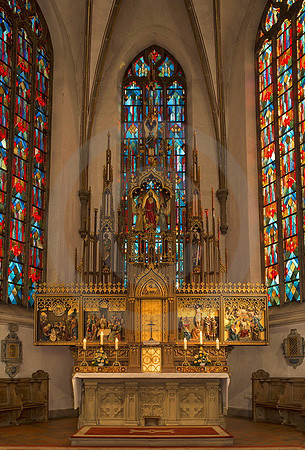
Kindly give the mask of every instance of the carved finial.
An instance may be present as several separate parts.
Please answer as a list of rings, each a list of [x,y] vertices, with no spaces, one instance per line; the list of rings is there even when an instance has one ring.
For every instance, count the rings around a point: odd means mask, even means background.
[[[211,193],[212,207],[212,211],[214,211],[214,189],[212,186]]]
[[[91,185],[89,188],[89,194],[88,211],[88,219],[87,217],[88,223],[88,230],[87,230],[90,235],[91,227]]]

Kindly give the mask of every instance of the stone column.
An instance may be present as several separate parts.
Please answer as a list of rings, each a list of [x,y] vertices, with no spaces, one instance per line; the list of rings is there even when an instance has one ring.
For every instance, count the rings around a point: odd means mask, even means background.
[[[162,367],[165,372],[175,372],[174,359],[173,345],[164,345],[162,348]]]
[[[130,344],[129,347],[129,370],[133,372],[140,372],[141,370],[141,347],[138,345],[134,345]]]
[[[124,382],[125,388],[125,408],[124,406],[125,414],[125,426],[139,426],[138,399],[138,383],[134,381]]]
[[[175,320],[177,313],[176,314],[176,309],[174,303],[174,298],[170,298],[168,299],[169,307],[169,341],[172,342],[175,340]]]
[[[221,393],[220,380],[208,380],[206,383],[206,402],[208,414],[206,420],[206,424],[214,424],[223,425],[222,420],[223,419],[221,407],[221,402],[220,395]]]
[[[82,409],[78,425],[80,427],[84,425],[97,425],[96,408],[96,400],[97,382],[96,380],[84,379],[83,382],[84,383],[81,406],[82,404]]]
[[[167,397],[166,402],[166,416],[164,419],[164,425],[167,426],[171,426],[178,425],[178,402],[179,382],[166,382]]]
[[[135,340],[135,299],[131,297],[127,303],[127,307],[129,314],[129,320],[128,333],[127,340],[134,342]]]

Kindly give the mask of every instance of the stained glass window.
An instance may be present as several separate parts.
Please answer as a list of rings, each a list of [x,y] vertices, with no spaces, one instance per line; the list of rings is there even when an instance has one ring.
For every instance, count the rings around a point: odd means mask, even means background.
[[[1,291],[2,302],[27,306],[33,305],[33,291],[36,283],[44,280],[46,248],[45,244],[47,189],[50,135],[49,122],[52,63],[52,50],[47,26],[35,0],[0,0],[0,106],[1,110],[0,139],[0,270],[2,293]]]
[[[303,148],[305,127],[304,94],[305,79],[304,32],[305,2],[299,0],[268,1],[258,33],[256,47],[257,61],[257,100],[259,120],[258,136],[259,140],[259,156],[261,196],[261,220],[264,275],[268,290],[270,305],[277,305],[292,301],[300,301],[304,296],[303,280],[304,276],[304,219],[305,191],[304,176],[305,160]]]
[[[168,175],[170,179],[175,172],[176,231],[176,281],[179,285],[184,279],[184,240],[183,235],[186,224],[186,130],[186,83],[182,68],[168,52],[161,48],[154,46],[147,49],[137,56],[127,68],[123,83],[122,118],[122,132],[123,136],[122,151],[122,170],[123,178],[122,189],[124,229],[128,233],[128,213],[127,209],[129,188],[128,183],[130,171],[131,177],[151,164],[154,158],[165,157],[170,168]],[[149,148],[149,144],[144,140],[145,128],[145,119],[151,113],[158,123],[156,143],[153,148]],[[162,252],[161,238],[156,237],[156,253]],[[143,145],[148,145],[144,162],[141,156],[141,149]],[[125,246],[125,280],[126,278],[126,268],[127,240]]]

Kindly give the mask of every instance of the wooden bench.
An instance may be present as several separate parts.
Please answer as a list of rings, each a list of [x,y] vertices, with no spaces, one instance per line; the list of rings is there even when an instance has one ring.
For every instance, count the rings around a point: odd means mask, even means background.
[[[38,371],[33,373],[31,378],[0,379],[0,426],[15,425],[23,423],[40,422],[46,422],[48,418],[48,407],[49,377],[47,373],[41,370]]]
[[[270,377],[268,373],[260,369],[252,374],[252,394],[253,420],[256,422],[268,422],[284,424],[295,426],[299,430],[305,431],[305,378],[286,378]]]

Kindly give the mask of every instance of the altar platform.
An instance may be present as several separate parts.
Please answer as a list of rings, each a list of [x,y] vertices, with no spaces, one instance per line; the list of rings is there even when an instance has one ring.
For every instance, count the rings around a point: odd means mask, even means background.
[[[233,437],[220,426],[192,427],[188,426],[170,427],[91,427],[87,426],[80,429],[70,439],[72,446],[81,446],[85,445],[92,446],[102,446],[137,447],[160,447],[164,448],[173,447],[186,447],[211,446],[229,446],[233,445]]]

